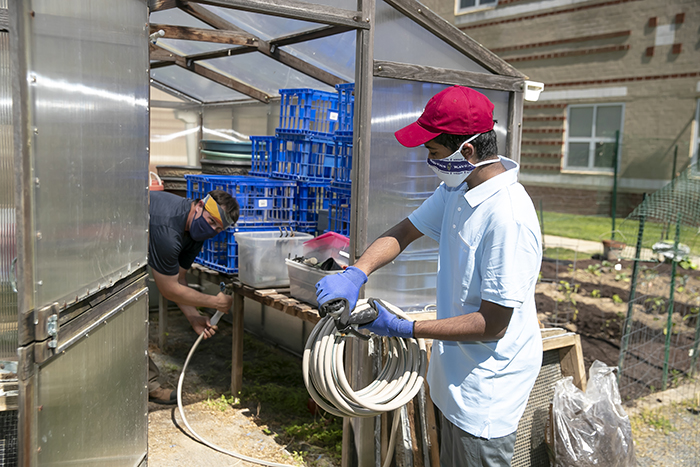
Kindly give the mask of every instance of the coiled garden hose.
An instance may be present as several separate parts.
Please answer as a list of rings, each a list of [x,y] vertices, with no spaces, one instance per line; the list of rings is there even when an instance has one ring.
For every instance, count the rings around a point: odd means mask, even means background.
[[[346,417],[373,417],[389,411],[395,411],[390,442],[389,453],[393,452],[398,423],[400,409],[417,395],[423,384],[427,366],[427,353],[424,339],[384,338],[387,352],[387,357],[376,379],[364,388],[357,391],[353,390],[347,380],[344,364],[344,352],[346,337],[339,332],[331,315],[326,315],[314,328],[307,341],[303,355],[302,368],[304,381],[308,391],[317,404],[326,411],[337,416]],[[411,319],[394,305],[384,302],[388,309],[400,317],[406,319]],[[366,300],[360,300],[353,313],[364,311],[370,306]],[[383,464],[387,466],[391,459],[390,453]]]

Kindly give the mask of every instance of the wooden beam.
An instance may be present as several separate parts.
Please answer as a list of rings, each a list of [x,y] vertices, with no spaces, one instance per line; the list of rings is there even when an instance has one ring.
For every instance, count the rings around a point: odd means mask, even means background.
[[[521,78],[527,78],[524,74],[502,60],[496,55],[468,36],[463,32],[432,11],[416,0],[383,0],[388,4],[414,21],[429,30],[446,42],[474,60],[480,65],[496,74]]]
[[[270,45],[274,45],[280,47],[308,41],[327,37],[343,33],[352,30],[352,28],[345,26],[325,26],[320,28],[279,37],[269,41]]]
[[[253,87],[234,78],[207,67],[201,65],[185,56],[166,51],[174,56],[174,64],[186,69],[229,88],[246,95],[254,99],[264,103],[269,103],[271,96],[258,89]],[[156,45],[153,47],[157,49],[166,50]],[[153,69],[155,64],[151,64]],[[168,65],[172,63],[166,62]]]
[[[195,3],[189,3],[179,6],[180,10],[187,13],[214,28],[219,29],[233,31],[246,32],[232,23],[222,18],[208,9]]]
[[[271,58],[287,66],[322,82],[330,86],[347,83],[348,82],[322,69],[308,63],[263,41],[261,41],[258,51]]]
[[[225,8],[229,8],[274,16],[332,25],[341,25],[348,26],[354,29],[368,29],[369,25],[362,16],[360,12],[336,8],[317,4],[301,2],[294,0],[198,0],[194,3],[207,4]]]
[[[148,0],[148,4],[150,12],[159,11],[176,8],[179,0]]]
[[[187,55],[187,59],[196,61],[213,59],[218,58],[230,56],[240,55],[248,53],[257,52],[258,50],[259,42],[257,46],[253,47],[243,46],[238,47],[230,48],[208,52],[204,52],[196,54]]]
[[[415,81],[465,86],[513,92],[523,92],[524,80],[517,77],[494,75],[483,73],[479,73],[416,65],[411,65],[400,63],[374,60],[374,76]]]
[[[231,393],[236,398],[242,389],[243,352],[244,328],[244,300],[242,295],[235,293],[233,295],[233,302],[231,311],[232,325],[232,358],[231,381]]]
[[[150,60],[156,60],[168,62],[174,62],[176,57],[175,54],[161,47],[151,44],[150,43],[149,50],[149,56]],[[154,68],[152,64],[151,68]]]
[[[188,60],[178,60],[176,63],[180,66],[220,84],[250,97],[263,103],[269,103],[271,96],[264,92],[238,80],[230,76],[221,73],[204,66],[196,62],[192,62]]]
[[[331,86],[338,84],[345,83],[346,81],[279,49],[280,44],[269,43],[257,37],[257,49],[253,47],[240,47],[191,55],[186,58],[190,60],[198,61],[253,52],[255,50],[289,67]],[[200,5],[191,2],[180,7],[181,10],[217,29],[222,29],[246,32],[237,26],[215,14]],[[308,34],[307,40],[347,31],[354,28],[346,26],[330,26],[306,32],[296,36],[301,36]],[[293,43],[293,36],[286,36],[279,39]]]
[[[150,24],[150,34],[161,30],[165,33],[163,37],[170,39],[191,40],[196,41],[217,43],[246,46],[257,46],[258,42],[258,38],[251,34],[243,32],[220,30],[216,30],[161,24]]]

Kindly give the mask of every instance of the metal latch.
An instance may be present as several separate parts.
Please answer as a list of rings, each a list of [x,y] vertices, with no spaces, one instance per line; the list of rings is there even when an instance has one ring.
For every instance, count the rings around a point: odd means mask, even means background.
[[[54,314],[49,316],[47,320],[47,334],[53,339],[48,342],[48,347],[54,349],[57,347],[58,341],[58,329],[59,331],[58,314]]]
[[[60,310],[57,302],[35,311],[34,320],[35,329],[34,330],[36,341],[44,341],[50,339],[47,343],[49,349],[56,349],[58,345],[59,321],[59,316]]]

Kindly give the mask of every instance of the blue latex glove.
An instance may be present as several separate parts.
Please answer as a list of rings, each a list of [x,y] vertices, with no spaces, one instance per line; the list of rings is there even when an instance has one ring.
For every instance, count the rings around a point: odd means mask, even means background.
[[[320,280],[316,285],[316,296],[320,311],[322,316],[325,316],[329,302],[333,302],[337,300],[345,300],[348,308],[348,313],[354,309],[358,299],[360,289],[367,281],[367,277],[363,271],[356,267],[350,266],[341,273],[329,275]]]
[[[414,321],[410,321],[399,317],[385,307],[380,300],[372,299],[367,300],[371,306],[377,310],[378,314],[377,318],[368,324],[360,327],[360,329],[365,329],[370,331],[379,336],[393,337],[414,338]]]

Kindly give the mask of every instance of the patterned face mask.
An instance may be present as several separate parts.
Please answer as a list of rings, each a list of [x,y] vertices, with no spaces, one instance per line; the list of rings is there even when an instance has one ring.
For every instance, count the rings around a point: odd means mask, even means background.
[[[463,143],[460,146],[454,153],[447,157],[442,159],[432,159],[428,158],[427,163],[437,176],[443,182],[449,187],[457,187],[470,175],[473,170],[480,166],[491,164],[500,161],[500,159],[489,160],[473,164],[467,161],[461,153],[461,149],[468,143],[475,139],[479,134],[473,136]]]

